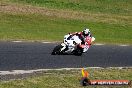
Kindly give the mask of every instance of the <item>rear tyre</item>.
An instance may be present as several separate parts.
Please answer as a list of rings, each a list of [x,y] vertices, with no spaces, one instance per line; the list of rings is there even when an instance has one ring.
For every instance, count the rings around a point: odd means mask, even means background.
[[[74,55],[79,56],[81,56],[83,52],[83,49],[81,47],[77,46],[77,48],[74,52]]]
[[[60,52],[62,47],[64,47],[62,45],[58,45],[52,50],[54,51],[50,54],[54,55],[58,55],[62,53]]]
[[[80,49],[77,50],[76,49],[74,55],[79,56],[83,55],[82,54],[82,53]]]

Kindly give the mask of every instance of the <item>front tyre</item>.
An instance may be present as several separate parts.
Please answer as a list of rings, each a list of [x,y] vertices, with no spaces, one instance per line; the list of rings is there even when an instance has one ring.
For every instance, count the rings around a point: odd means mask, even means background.
[[[51,54],[53,55],[57,55],[61,54],[61,48],[64,46],[60,45],[57,45],[53,50]]]

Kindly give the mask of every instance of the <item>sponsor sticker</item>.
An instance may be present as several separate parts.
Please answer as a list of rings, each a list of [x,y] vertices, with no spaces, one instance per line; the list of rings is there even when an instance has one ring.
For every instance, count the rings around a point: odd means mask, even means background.
[[[131,85],[131,81],[127,80],[91,80],[89,79],[89,75],[88,71],[85,71],[83,67],[81,71],[82,72],[82,76],[81,83],[82,86],[95,85]]]

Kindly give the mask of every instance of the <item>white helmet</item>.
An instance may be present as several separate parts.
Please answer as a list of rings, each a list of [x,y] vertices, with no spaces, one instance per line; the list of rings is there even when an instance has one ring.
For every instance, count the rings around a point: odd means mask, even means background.
[[[83,34],[86,36],[88,36],[90,32],[90,30],[86,28],[86,29],[83,30]]]

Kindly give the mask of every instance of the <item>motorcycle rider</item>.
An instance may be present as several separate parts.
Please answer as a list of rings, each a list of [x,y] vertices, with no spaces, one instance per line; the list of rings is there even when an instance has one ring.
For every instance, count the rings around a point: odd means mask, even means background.
[[[69,40],[72,36],[77,35],[80,39],[82,42],[81,44],[85,44],[85,39],[87,36],[92,37],[90,30],[90,29],[87,28],[85,29],[81,32],[69,33],[70,36],[66,39]]]
[[[82,42],[81,42],[81,45],[85,45],[85,40],[87,36],[92,37],[90,30],[87,28],[82,31],[82,32],[75,32],[75,33],[70,33],[67,35],[64,36],[64,42],[66,44],[68,40],[70,40],[74,35],[77,35]],[[68,43],[67,46],[65,46],[61,49],[61,51],[66,51],[68,49]],[[90,43],[89,45],[91,45]],[[90,42],[91,43],[91,42]]]

